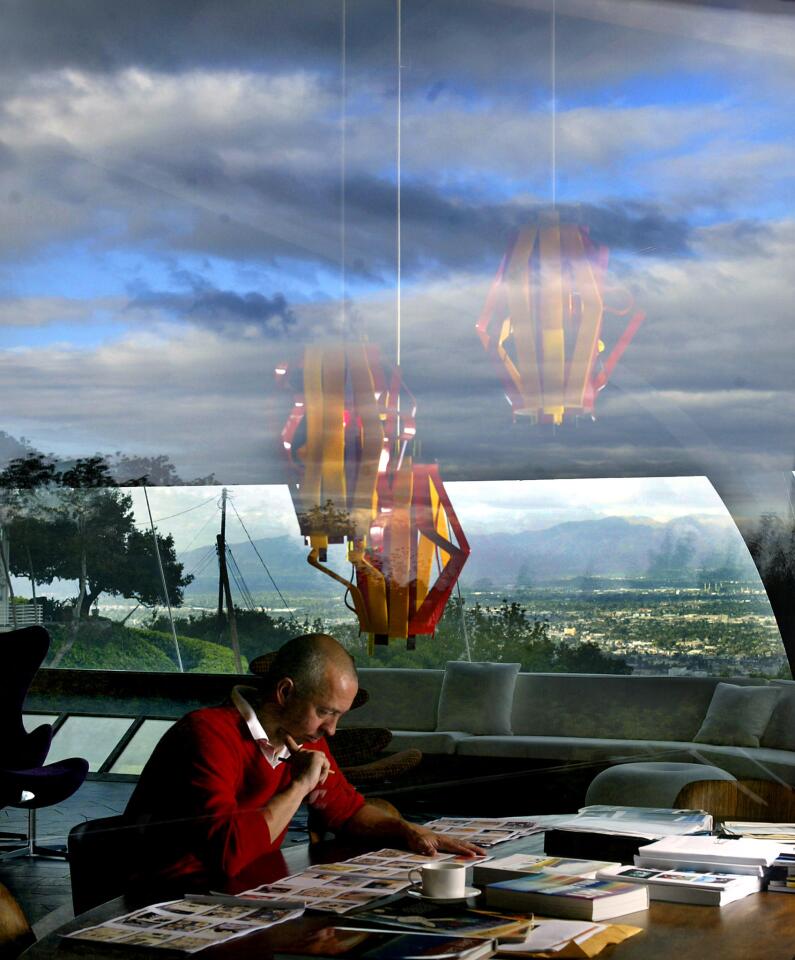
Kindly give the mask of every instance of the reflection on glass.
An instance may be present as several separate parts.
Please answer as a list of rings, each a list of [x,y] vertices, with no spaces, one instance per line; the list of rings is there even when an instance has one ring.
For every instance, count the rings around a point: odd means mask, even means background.
[[[134,722],[132,718],[110,717],[69,716],[58,731],[55,736],[47,758],[48,763],[71,757],[83,757],[89,762],[89,772],[97,772],[121,738]]]
[[[146,720],[136,732],[126,747],[110,768],[108,772],[116,774],[125,774],[136,775],[140,774],[146,762],[163,734],[176,722],[172,720]]]
[[[24,727],[27,732],[31,732],[39,726],[43,724],[54,724],[58,717],[58,714],[43,714],[23,713],[22,718]]]

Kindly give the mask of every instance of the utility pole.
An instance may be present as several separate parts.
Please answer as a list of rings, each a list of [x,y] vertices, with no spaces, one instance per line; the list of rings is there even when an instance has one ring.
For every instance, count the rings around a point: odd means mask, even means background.
[[[221,531],[216,539],[216,544],[219,566],[218,624],[220,633],[223,628],[223,604],[225,600],[228,620],[230,640],[235,660],[237,674],[243,674],[238,638],[235,614],[229,581],[226,560],[226,543],[225,539],[226,519],[227,487],[222,490],[221,517]]]

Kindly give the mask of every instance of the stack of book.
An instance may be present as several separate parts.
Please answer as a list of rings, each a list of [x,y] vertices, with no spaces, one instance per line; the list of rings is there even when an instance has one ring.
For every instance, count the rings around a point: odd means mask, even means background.
[[[777,842],[748,839],[728,839],[712,836],[680,836],[665,838],[643,847],[635,858],[635,866],[663,870],[693,870],[705,872],[718,871],[725,874],[748,875],[762,878],[779,857],[782,848]]]
[[[763,889],[773,865],[779,862],[781,847],[777,842],[749,839],[728,839],[711,836],[667,837],[643,847],[635,858],[635,871],[607,871],[627,882],[640,882],[648,886],[651,899],[718,905],[722,905]]]
[[[630,864],[641,847],[663,837],[709,833],[712,828],[712,817],[703,811],[655,808],[591,805],[581,809],[576,817],[562,823],[545,833],[544,846],[546,854],[604,860]]]
[[[646,909],[648,905],[648,892],[646,887],[611,879],[588,878],[580,876],[571,876],[557,872],[544,871],[490,885],[486,889],[486,902],[490,907],[571,919],[602,920]]]
[[[770,870],[768,890],[772,892],[795,893],[795,824],[778,822],[752,822],[726,821],[722,826],[722,831],[726,836],[773,841],[780,844],[780,853]]]
[[[791,893],[795,893],[795,859],[794,861],[791,854],[785,859],[781,858],[774,864],[767,889],[771,892]]]
[[[600,871],[597,876],[603,879],[611,879],[644,885],[648,891],[650,900],[721,906],[759,891],[763,882],[759,876],[685,870],[660,870],[637,867],[621,866],[617,869]]]

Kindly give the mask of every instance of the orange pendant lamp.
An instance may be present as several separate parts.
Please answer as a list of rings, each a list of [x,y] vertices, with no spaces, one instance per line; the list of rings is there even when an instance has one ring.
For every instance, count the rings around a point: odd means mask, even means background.
[[[526,417],[535,423],[556,425],[583,415],[594,416],[595,400],[645,317],[630,299],[619,308],[605,304],[608,249],[593,243],[585,226],[561,222],[557,212],[550,212],[519,232],[504,258],[489,293],[476,328],[485,349],[496,361],[514,417]],[[602,332],[605,313],[631,318],[606,359]]]
[[[414,635],[432,634],[470,550],[436,467],[415,465],[409,453],[416,433],[414,399],[402,384],[397,369],[387,379],[376,348],[360,343],[307,347],[304,354],[302,388],[296,395],[280,439],[292,471],[291,490],[301,531],[311,548],[308,562],[347,587],[362,631],[370,635],[370,643],[387,643],[389,638],[402,638],[412,649]],[[348,558],[355,573],[355,584],[326,566],[327,547],[347,540]],[[289,381],[288,365],[281,365],[276,372],[280,380]]]

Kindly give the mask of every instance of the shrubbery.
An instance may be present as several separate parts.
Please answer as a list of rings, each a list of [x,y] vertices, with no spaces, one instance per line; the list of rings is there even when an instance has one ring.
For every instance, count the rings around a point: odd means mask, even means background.
[[[92,621],[81,625],[73,646],[59,665],[65,668],[132,670],[158,672],[172,672],[178,669],[176,654],[172,634],[154,630],[130,628],[105,621]],[[235,673],[235,666],[232,651],[217,644],[190,637],[178,636],[184,671],[199,673]],[[72,625],[50,624],[49,628],[52,639],[49,662],[67,640]],[[244,660],[244,670],[248,663]]]

